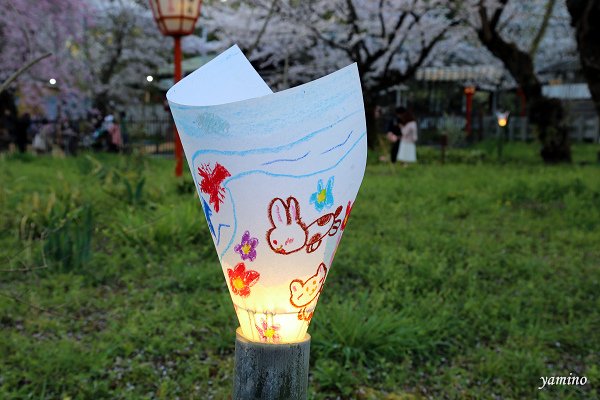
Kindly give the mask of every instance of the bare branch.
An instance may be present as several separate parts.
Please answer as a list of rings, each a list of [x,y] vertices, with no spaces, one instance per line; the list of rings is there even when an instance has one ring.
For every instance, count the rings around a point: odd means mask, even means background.
[[[548,1],[542,22],[536,34],[536,35],[532,41],[529,52],[530,56],[534,56],[537,51],[549,24],[549,21],[556,2],[556,0],[548,0]]]
[[[380,34],[381,38],[385,38],[386,36],[386,31],[385,22],[383,16],[383,8],[384,0],[380,0],[379,5],[379,10],[378,15],[380,22],[381,33]]]
[[[268,25],[275,11],[275,7],[279,0],[273,0],[270,7],[266,18],[253,44],[246,52],[248,59],[254,51],[258,46],[262,38],[266,31]]]

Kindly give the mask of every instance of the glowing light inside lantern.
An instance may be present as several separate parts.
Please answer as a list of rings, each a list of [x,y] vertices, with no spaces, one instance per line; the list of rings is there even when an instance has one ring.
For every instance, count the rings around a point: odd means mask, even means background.
[[[506,126],[508,122],[509,112],[505,112],[503,113],[497,113],[497,120],[498,124],[500,127],[504,127]]]

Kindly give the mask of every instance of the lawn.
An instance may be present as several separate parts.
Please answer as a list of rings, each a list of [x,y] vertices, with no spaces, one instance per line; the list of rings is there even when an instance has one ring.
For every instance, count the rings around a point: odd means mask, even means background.
[[[385,164],[370,164],[309,332],[312,336],[310,397],[316,399],[599,399],[600,372],[600,165],[595,162],[598,146],[575,146],[573,165],[544,166],[537,160],[535,145],[513,144],[504,147],[504,162],[497,162],[494,151],[483,144],[476,149],[451,151],[445,165],[438,164],[436,150],[420,148],[421,164],[407,168]],[[92,154],[71,158],[0,156],[0,375],[0,399],[227,399],[231,390],[236,318],[191,178],[178,185],[172,177],[172,160]],[[538,391],[541,376],[566,376],[571,374],[589,379],[585,386],[552,386]]]

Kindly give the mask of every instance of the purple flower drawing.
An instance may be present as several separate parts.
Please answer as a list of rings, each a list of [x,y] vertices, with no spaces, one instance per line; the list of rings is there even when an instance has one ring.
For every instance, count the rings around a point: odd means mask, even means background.
[[[242,237],[241,243],[234,247],[234,251],[241,255],[242,260],[247,260],[254,261],[257,255],[256,248],[258,245],[258,238],[251,238],[249,231],[245,231]]]

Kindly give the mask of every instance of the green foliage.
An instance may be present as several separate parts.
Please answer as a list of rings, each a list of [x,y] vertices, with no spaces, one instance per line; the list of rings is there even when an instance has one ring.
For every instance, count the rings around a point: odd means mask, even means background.
[[[65,272],[77,270],[81,271],[91,259],[91,251],[92,237],[94,228],[92,210],[88,204],[72,212],[66,209],[63,214],[51,214],[47,227],[48,229],[43,248],[43,252],[50,260],[55,262],[61,272]]]
[[[102,185],[104,190],[118,200],[130,205],[144,204],[145,200],[143,196],[143,191],[146,181],[144,174],[146,167],[145,159],[140,154],[124,156],[116,166],[110,166],[95,159],[90,156],[86,156],[87,160],[93,165],[91,172],[99,181]],[[84,165],[83,170],[87,169]]]
[[[63,271],[79,270],[87,264],[91,257],[91,245],[94,226],[91,205],[81,205],[80,193],[67,185],[63,185],[63,190],[58,191],[52,190],[45,196],[36,191],[25,196],[16,208],[16,225],[19,238],[29,250],[38,241],[42,241],[41,261],[51,263],[47,266]],[[32,261],[32,255],[30,250],[28,254],[28,261]]]
[[[312,337],[310,399],[526,399],[597,399],[600,358],[599,246],[596,233],[600,230],[600,186],[598,165],[578,163],[595,158],[598,146],[574,147],[575,165],[544,167],[538,159],[536,146],[507,143],[502,164],[481,145],[470,149],[450,149],[447,165],[440,165],[438,150],[419,147],[420,164],[407,168],[380,164],[374,153],[310,329]],[[6,157],[0,160],[0,173],[4,178],[0,193],[0,257],[9,264],[0,276],[0,399],[51,399],[230,398],[236,319],[210,235],[191,180],[187,189],[172,178],[173,160],[97,155],[67,159]],[[538,391],[539,377],[570,374],[587,377],[591,383],[582,387],[554,387]],[[36,271],[45,256],[51,269]],[[144,179],[138,196],[135,188]]]

